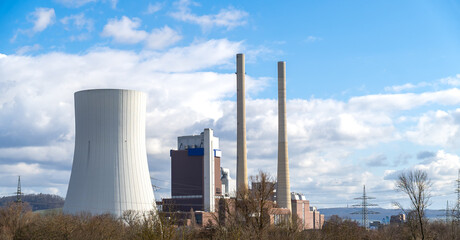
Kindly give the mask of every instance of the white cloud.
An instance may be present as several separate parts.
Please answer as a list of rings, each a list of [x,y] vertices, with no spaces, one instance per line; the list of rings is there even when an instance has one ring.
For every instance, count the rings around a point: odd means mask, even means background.
[[[321,41],[322,39],[322,38],[315,36],[308,36],[305,41],[308,42],[314,42]]]
[[[98,0],[54,0],[62,4],[67,7],[76,8],[78,8],[89,3],[96,2],[98,2]],[[110,3],[112,9],[116,9],[118,1],[119,0],[102,0],[103,3]]]
[[[430,145],[455,148],[460,146],[460,109],[449,111],[430,111],[424,114],[419,118],[416,126],[406,132],[407,137],[412,141],[418,144],[423,145]]]
[[[440,83],[445,84],[452,86],[460,86],[460,74],[458,74],[454,77],[450,77],[444,78],[439,80]]]
[[[147,147],[151,171],[159,174],[162,179],[169,180],[169,149],[176,148],[176,136],[197,133],[206,127],[212,127],[220,138],[223,155],[222,165],[231,168],[234,177],[236,153],[235,149],[236,105],[233,99],[236,90],[234,68],[236,53],[242,50],[242,43],[220,38],[206,41],[198,41],[184,47],[176,47],[161,51],[126,51],[103,48],[90,50],[84,54],[68,54],[57,52],[34,56],[0,55],[0,153],[0,181],[22,170],[27,171],[42,188],[53,188],[50,178],[65,185],[68,180],[73,150],[74,127],[73,92],[89,88],[127,88],[148,92],[147,127]],[[427,120],[405,122],[406,128],[399,128],[395,122],[401,114],[412,116],[410,112],[419,107],[432,104],[450,106],[458,104],[459,89],[451,89],[420,93],[369,95],[351,98],[347,101],[328,99],[290,99],[287,103],[289,152],[292,190],[306,193],[311,202],[330,202],[330,196],[338,196],[342,199],[351,199],[362,190],[362,184],[368,184],[370,193],[373,189],[392,190],[392,181],[385,181],[369,167],[353,160],[355,151],[392,142],[419,139],[430,145],[447,144],[458,139],[455,126],[460,116],[460,110],[425,113]],[[277,120],[277,100],[271,99],[247,98],[247,107],[248,167],[250,176],[262,168],[274,174],[276,170]],[[268,85],[270,78],[249,76],[247,80],[248,95],[253,94]],[[437,153],[438,160],[423,162],[424,166],[436,168],[449,164],[456,169],[455,156]],[[369,153],[365,162],[382,161],[385,156]],[[441,131],[441,137],[422,135],[431,128]],[[64,193],[66,186],[59,186],[59,192]],[[406,134],[407,129],[419,135]],[[219,68],[220,72],[211,72],[212,68]],[[10,173],[2,171],[4,164]],[[432,173],[441,176],[440,170]]]
[[[203,29],[207,30],[215,26],[218,27],[226,27],[227,29],[231,29],[240,26],[245,25],[247,22],[248,13],[244,11],[232,8],[222,9],[217,14],[203,15],[199,15],[193,14],[190,8],[190,5],[198,5],[190,0],[181,0],[175,3],[178,11],[171,13],[171,16],[176,19],[182,21],[196,24],[200,25]]]
[[[34,12],[30,14],[32,17],[31,21],[33,21],[34,25],[32,29],[33,32],[40,32],[44,30],[55,22],[55,12],[53,8],[36,8]]]
[[[146,46],[150,49],[162,49],[169,46],[174,44],[183,38],[182,37],[179,33],[178,33],[172,29],[167,26],[162,27],[164,28],[153,29],[152,31],[148,36],[146,40]]]
[[[138,43],[145,40],[148,35],[146,31],[142,30],[136,30],[141,26],[141,21],[139,18],[135,18],[131,19],[125,16],[124,16],[119,20],[116,18],[110,19],[103,29],[102,36],[113,37],[116,42],[123,43],[131,44]]]
[[[93,2],[97,2],[97,0],[55,0],[58,2],[68,7],[77,7],[77,8],[89,3]]]
[[[445,152],[444,150],[438,150],[435,155],[425,160],[421,163],[412,165],[410,168],[402,170],[386,170],[384,175],[384,179],[394,181],[403,171],[414,170],[416,169],[426,171],[429,179],[432,181],[431,191],[434,197],[437,197],[447,195],[454,195],[454,187],[456,186],[454,183],[457,178],[458,169],[460,169],[460,158],[458,155]]]
[[[16,159],[18,160],[31,159],[38,162],[68,162],[69,158],[72,154],[73,148],[72,144],[68,143],[62,143],[54,142],[49,144],[51,146],[34,146],[16,147],[12,147],[0,148],[0,159]]]
[[[111,6],[113,9],[116,9],[118,1],[119,0],[110,0]]]
[[[356,97],[352,97],[349,101],[353,108],[360,109],[371,107],[377,110],[384,111],[396,111],[407,110],[429,104],[452,105],[460,103],[460,98],[458,98],[460,90],[456,88],[451,88],[453,89],[449,89],[431,92],[426,92],[418,94],[413,93],[395,94],[386,94],[368,95]]]
[[[150,34],[143,30],[137,30],[141,25],[141,20],[137,18],[130,19],[124,15],[120,20],[116,19],[110,19],[103,29],[102,36],[111,37],[117,42],[122,43],[130,44],[134,44],[144,42],[147,48],[155,50],[163,49],[174,44],[183,38],[180,34],[167,26],[161,28],[153,29]]]
[[[183,72],[196,70],[218,65],[230,65],[235,61],[230,61],[228,57],[234,55],[237,51],[241,49],[241,42],[232,42],[225,39],[221,39],[217,40],[213,39],[208,41],[192,43],[190,46],[173,48],[162,54],[157,57],[153,57],[147,60],[146,64],[155,71],[168,72]]]
[[[385,91],[388,91],[399,92],[403,90],[412,89],[417,87],[416,85],[409,83],[405,83],[407,84],[393,86],[389,87],[385,87]]]
[[[144,13],[149,14],[153,14],[161,10],[163,6],[162,5],[160,2],[156,2],[155,4],[149,3],[148,8],[147,6],[147,11]]]
[[[71,24],[72,21],[73,23],[73,25],[79,30],[85,29],[89,32],[93,31],[94,27],[94,22],[92,19],[88,19],[86,18],[84,13],[81,13],[79,14],[67,16],[61,19],[60,22],[65,25],[67,25]],[[67,30],[69,30],[68,27]]]
[[[36,44],[32,45],[27,45],[19,48],[16,52],[16,54],[20,55],[24,55],[23,54],[31,52],[40,50],[42,48],[39,44]]]

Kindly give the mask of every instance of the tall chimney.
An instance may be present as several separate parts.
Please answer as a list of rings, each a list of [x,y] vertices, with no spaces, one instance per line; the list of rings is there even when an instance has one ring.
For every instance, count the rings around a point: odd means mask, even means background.
[[[247,160],[246,137],[246,124],[245,97],[245,65],[244,54],[239,53],[241,54],[237,54],[237,177],[236,181],[237,187],[237,191],[248,188],[247,169]]]
[[[278,157],[277,180],[277,202],[280,208],[286,208],[291,210],[291,201],[290,188],[289,171],[288,148],[287,135],[286,112],[286,75],[285,70],[286,66],[284,61],[280,61],[278,64],[278,123],[279,121],[278,130]]]

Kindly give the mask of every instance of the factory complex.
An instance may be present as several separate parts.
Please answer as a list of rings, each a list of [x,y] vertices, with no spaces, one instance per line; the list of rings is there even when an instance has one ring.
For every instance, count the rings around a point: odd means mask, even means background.
[[[271,207],[267,210],[271,224],[278,224],[284,221],[296,220],[301,229],[321,229],[324,222],[324,216],[312,206],[303,194],[291,192],[290,185],[286,110],[286,62],[278,62],[278,150],[276,182],[257,182],[253,180],[250,188],[248,182],[247,165],[245,90],[245,63],[244,54],[236,54],[237,102],[237,156],[236,179],[231,179],[230,167],[225,164],[218,137],[211,128],[206,128],[198,135],[178,136],[177,141],[177,149],[170,149],[171,169],[171,197],[156,203],[150,180],[145,140],[146,94],[134,90],[106,89],[83,90],[75,93],[75,118],[76,128],[74,157],[68,190],[63,211],[70,214],[85,212],[96,214],[110,213],[120,218],[126,210],[141,212],[161,210],[179,216],[182,224],[188,225],[194,222],[201,226],[225,221],[237,207],[241,192],[253,192],[266,187],[274,190],[268,200]]]

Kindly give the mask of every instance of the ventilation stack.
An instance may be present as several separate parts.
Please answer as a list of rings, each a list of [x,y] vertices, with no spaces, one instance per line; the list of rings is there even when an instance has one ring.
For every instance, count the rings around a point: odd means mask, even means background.
[[[248,188],[247,167],[247,160],[246,137],[246,127],[245,94],[245,65],[244,54],[239,53],[241,54],[237,54],[237,177],[236,181],[237,187],[237,191]]]
[[[287,133],[286,110],[286,65],[284,61],[280,61],[278,64],[278,132],[278,157],[277,180],[277,202],[280,208],[286,208],[291,210],[291,199],[290,190],[289,169],[288,150]]]

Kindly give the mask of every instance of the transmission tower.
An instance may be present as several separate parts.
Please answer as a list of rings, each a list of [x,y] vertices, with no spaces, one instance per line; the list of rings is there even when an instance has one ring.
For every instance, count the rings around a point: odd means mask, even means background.
[[[452,212],[451,214],[449,207],[449,202],[447,199],[447,203],[446,208],[445,210],[439,210],[442,211],[446,211],[444,212],[446,213],[442,214],[436,216],[440,216],[444,217],[445,215],[445,220],[447,224],[450,220],[452,216]]]
[[[457,187],[456,191],[457,195],[457,211],[460,206],[460,168],[458,171],[458,177],[456,181],[457,181]]]
[[[456,181],[457,183],[457,188],[455,192],[457,193],[457,201],[454,208],[453,213],[454,217],[457,222],[460,221],[460,168],[458,171],[458,177]]]
[[[22,196],[21,185],[20,176],[18,176],[18,183],[16,195],[16,199],[15,202],[18,203],[22,203]]]
[[[363,194],[361,197],[355,198],[353,199],[358,200],[362,200],[361,204],[356,204],[352,206],[357,207],[361,207],[361,211],[351,213],[354,214],[361,214],[362,216],[362,226],[366,228],[370,227],[369,226],[368,217],[369,214],[377,214],[380,212],[376,212],[368,209],[369,206],[377,206],[377,204],[372,204],[367,201],[370,199],[375,199],[374,197],[370,197],[366,195],[365,185],[363,185]]]
[[[446,223],[449,223],[451,215],[450,213],[449,206],[449,202],[447,199],[446,211],[446,215],[445,213],[446,217]]]

